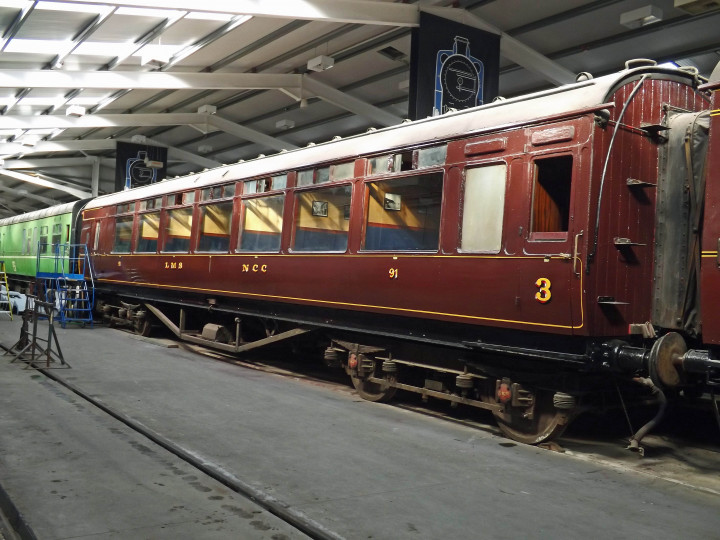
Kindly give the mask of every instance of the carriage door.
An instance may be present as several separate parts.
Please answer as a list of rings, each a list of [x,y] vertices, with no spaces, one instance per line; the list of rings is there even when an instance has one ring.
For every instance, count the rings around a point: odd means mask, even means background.
[[[525,184],[529,191],[527,228],[524,234],[524,275],[519,285],[525,290],[518,290],[518,295],[531,305],[525,311],[530,323],[541,329],[566,333],[579,333],[583,325],[581,249],[583,250],[584,223],[587,219],[587,203],[586,182],[580,181],[584,176],[581,161],[582,153],[577,146],[567,146],[577,133],[574,125],[565,125],[557,128],[528,130],[531,145],[539,147],[546,146],[552,147],[529,153],[525,169],[528,176]]]

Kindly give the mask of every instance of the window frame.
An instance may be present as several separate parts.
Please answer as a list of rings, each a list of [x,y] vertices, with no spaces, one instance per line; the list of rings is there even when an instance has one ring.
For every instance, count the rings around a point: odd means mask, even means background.
[[[234,229],[233,227],[236,213],[234,201],[234,196],[226,198],[212,199],[198,203],[198,214],[197,212],[198,223],[196,229],[197,242],[195,252],[205,254],[227,254],[232,252],[232,241]],[[209,206],[218,206],[220,205],[229,205],[230,209],[229,217],[228,232],[227,238],[228,242],[227,248],[223,251],[201,249],[203,221],[205,208]],[[191,224],[191,238],[192,236],[192,226],[195,224]]]
[[[363,180],[361,187],[363,194],[363,213],[361,219],[361,229],[359,253],[438,253],[442,250],[443,227],[443,217],[446,195],[446,186],[449,179],[443,166],[437,166],[420,169],[406,170],[369,177]],[[430,176],[431,175],[440,175],[440,196],[437,235],[437,247],[433,249],[370,249],[366,247],[369,214],[370,196],[369,184],[383,182],[391,182],[416,177]]]
[[[268,191],[260,193],[255,193],[248,196],[244,196],[239,200],[237,208],[237,222],[233,230],[237,232],[235,243],[233,250],[234,253],[245,255],[259,253],[280,253],[282,250],[283,237],[286,229],[286,212],[288,197],[288,189],[277,189],[279,190]],[[241,246],[243,235],[245,228],[245,216],[246,214],[245,201],[257,200],[272,197],[282,197],[281,225],[278,237],[279,243],[277,249],[271,250],[258,250],[242,249]]]
[[[350,237],[352,220],[348,218],[348,231],[343,231],[346,235],[346,242],[344,250],[297,250],[295,247],[297,236],[297,226],[300,207],[298,203],[298,198],[304,194],[318,191],[342,188],[345,187],[349,188],[349,207],[352,207],[355,191],[354,187],[355,183],[351,180],[344,180],[336,183],[328,182],[298,187],[292,190],[292,222],[287,226],[291,227],[290,234],[290,241],[288,249],[289,253],[305,254],[312,253],[330,253],[335,254],[348,253],[350,246]],[[343,205],[343,214],[344,209],[347,205]],[[285,227],[285,219],[283,225]]]
[[[534,243],[539,242],[554,242],[558,243],[565,242],[569,239],[572,224],[573,208],[572,209],[574,187],[576,180],[576,173],[575,169],[578,157],[577,153],[569,149],[565,149],[561,151],[555,151],[531,154],[529,158],[528,164],[530,172],[529,176],[530,180],[529,187],[530,191],[529,196],[529,212],[527,225],[528,229],[528,242]],[[552,159],[570,159],[570,164],[569,171],[570,175],[567,193],[567,224],[565,230],[561,231],[534,231],[536,195],[536,187],[538,183],[539,172],[538,161],[546,161]]]
[[[496,254],[501,252],[503,248],[505,240],[505,225],[507,198],[510,181],[510,163],[503,159],[493,159],[495,160],[480,162],[473,162],[465,165],[462,172],[462,179],[458,201],[458,225],[457,252],[461,254]],[[467,171],[500,166],[504,166],[505,170],[502,209],[500,217],[499,246],[497,250],[485,250],[463,249],[462,245],[463,241],[465,212],[467,177]]]

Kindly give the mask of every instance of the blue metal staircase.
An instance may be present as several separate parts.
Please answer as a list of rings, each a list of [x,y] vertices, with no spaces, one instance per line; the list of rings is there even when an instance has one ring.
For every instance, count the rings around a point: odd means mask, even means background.
[[[57,319],[64,329],[67,323],[78,323],[84,326],[88,324],[92,327],[93,321],[92,315],[94,304],[94,273],[88,253],[87,244],[38,244],[36,276],[42,290],[38,291],[38,296],[44,296],[47,302],[53,303],[58,313]]]

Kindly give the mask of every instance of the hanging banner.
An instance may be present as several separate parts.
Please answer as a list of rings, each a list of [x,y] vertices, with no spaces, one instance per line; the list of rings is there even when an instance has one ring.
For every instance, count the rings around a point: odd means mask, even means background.
[[[499,77],[499,56],[500,36],[446,19],[421,12],[419,27],[412,30],[409,105],[409,117],[414,120],[437,115],[453,110],[460,110],[488,103],[498,95]]]
[[[151,184],[165,179],[167,166],[167,148],[130,143],[118,142],[116,148],[116,161],[115,190],[120,191]]]

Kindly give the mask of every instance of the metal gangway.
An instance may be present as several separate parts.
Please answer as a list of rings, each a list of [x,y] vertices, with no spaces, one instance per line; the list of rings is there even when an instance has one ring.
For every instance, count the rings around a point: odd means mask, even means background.
[[[36,269],[36,276],[39,289],[38,296],[53,304],[58,314],[56,318],[64,329],[68,323],[78,323],[84,326],[93,324],[92,314],[94,306],[94,273],[86,244],[52,244],[38,243]]]

